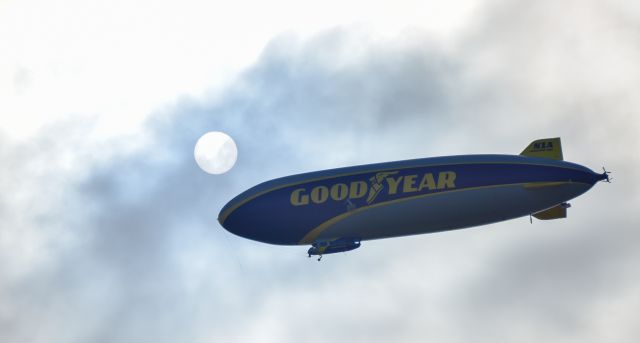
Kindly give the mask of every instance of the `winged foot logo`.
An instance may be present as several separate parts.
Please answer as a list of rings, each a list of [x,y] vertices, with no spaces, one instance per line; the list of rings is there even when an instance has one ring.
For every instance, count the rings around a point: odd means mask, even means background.
[[[399,171],[391,171],[389,172],[378,172],[374,176],[369,178],[369,183],[359,180],[348,183],[336,183],[330,186],[318,186],[308,189],[304,187],[293,190],[290,195],[290,203],[294,206],[303,206],[311,204],[320,204],[330,201],[349,201],[366,197],[366,204],[372,204],[381,193],[385,193],[389,195],[410,195],[413,193],[423,193],[434,190],[451,189],[455,188],[456,173],[452,171],[443,171],[435,175],[431,173],[403,175],[397,175]]]

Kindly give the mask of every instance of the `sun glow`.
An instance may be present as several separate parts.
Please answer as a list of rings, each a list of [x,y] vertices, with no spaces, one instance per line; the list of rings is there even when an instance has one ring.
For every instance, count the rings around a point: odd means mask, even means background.
[[[196,143],[194,151],[194,157],[199,167],[204,171],[210,174],[223,174],[230,170],[234,165],[237,159],[237,147],[233,139],[228,135],[222,132],[215,131],[204,134]]]

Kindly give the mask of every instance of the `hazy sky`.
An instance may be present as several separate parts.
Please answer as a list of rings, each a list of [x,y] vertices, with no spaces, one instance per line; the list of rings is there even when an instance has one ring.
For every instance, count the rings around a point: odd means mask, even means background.
[[[0,3],[0,285],[0,341],[5,342],[461,342],[634,342],[640,335],[637,316],[640,310],[640,193],[635,178],[640,165],[640,6],[628,1],[450,1],[445,5],[420,1],[372,1],[307,3],[299,1],[182,2],[72,1],[5,1]],[[613,184],[597,184],[590,192],[572,201],[568,219],[545,222],[523,218],[473,229],[367,242],[353,252],[326,256],[321,263],[306,257],[306,247],[271,246],[239,238],[222,229],[215,219],[221,207],[237,193],[270,178],[319,169],[408,158],[469,153],[519,153],[532,139],[562,136],[565,159],[599,171],[603,165],[613,171]],[[234,138],[240,150],[236,167],[224,175],[205,175],[193,160],[193,145],[204,132],[222,130]]]

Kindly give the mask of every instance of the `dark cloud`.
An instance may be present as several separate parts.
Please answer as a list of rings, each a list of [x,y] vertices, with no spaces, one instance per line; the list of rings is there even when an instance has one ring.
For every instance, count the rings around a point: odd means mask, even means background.
[[[290,34],[274,39],[251,68],[222,93],[202,102],[185,98],[151,116],[145,127],[152,143],[140,149],[123,149],[137,137],[121,137],[107,145],[91,141],[91,123],[62,123],[35,142],[22,146],[1,144],[2,184],[0,204],[2,247],[15,246],[1,254],[4,273],[0,273],[0,335],[3,341],[326,341],[386,341],[390,340],[493,341],[500,339],[560,341],[597,338],[610,327],[600,326],[594,314],[630,297],[640,281],[629,276],[637,265],[637,186],[631,183],[638,161],[629,153],[640,147],[636,135],[638,123],[630,109],[638,106],[632,95],[640,80],[629,38],[638,38],[618,22],[619,11],[599,11],[602,5],[591,3],[576,13],[556,10],[557,4],[528,4],[528,11],[511,4],[495,4],[452,49],[445,49],[425,36],[380,41],[350,29],[335,29],[303,41]],[[516,153],[534,138],[562,135],[567,158],[596,168],[607,161],[622,184],[600,185],[573,204],[568,221],[533,224],[515,221],[486,228],[372,242],[356,252],[315,263],[304,258],[304,248],[269,246],[233,237],[216,223],[217,212],[232,196],[259,182],[282,175],[342,165],[452,153],[485,152]],[[225,130],[239,146],[238,164],[227,174],[212,177],[200,171],[193,160],[193,145],[206,130]],[[626,341],[633,336],[633,328],[613,325]],[[610,27],[610,33],[592,35],[594,28]],[[622,48],[622,57],[606,53],[611,48]]]

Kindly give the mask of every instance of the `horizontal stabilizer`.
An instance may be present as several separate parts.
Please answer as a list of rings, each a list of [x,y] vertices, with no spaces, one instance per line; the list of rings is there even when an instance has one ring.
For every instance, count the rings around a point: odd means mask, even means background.
[[[555,138],[550,138],[537,140],[529,144],[530,145],[519,154],[522,156],[535,157],[552,159],[557,160],[563,160],[563,157],[561,145],[561,141],[559,137]]]
[[[561,204],[543,211],[533,214],[534,217],[540,220],[548,220],[566,218],[567,216],[567,206],[563,204]]]

